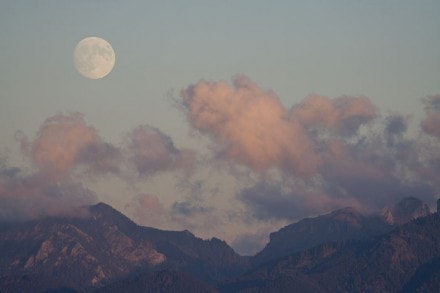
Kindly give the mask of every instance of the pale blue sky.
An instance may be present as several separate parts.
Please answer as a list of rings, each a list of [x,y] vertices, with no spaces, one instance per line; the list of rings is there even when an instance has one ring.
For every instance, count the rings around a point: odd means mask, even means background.
[[[439,20],[440,5],[438,1],[273,1],[193,1],[167,1],[131,1],[127,3],[116,1],[1,1],[1,79],[3,107],[10,114],[0,115],[10,123],[18,116],[25,115],[40,120],[56,111],[75,110],[83,111],[91,119],[100,112],[111,111],[122,119],[150,116],[146,122],[163,122],[157,113],[169,108],[163,100],[170,90],[176,91],[200,79],[228,79],[237,74],[245,74],[265,88],[274,89],[287,108],[311,92],[333,97],[344,95],[366,95],[383,108],[411,112],[419,105],[419,98],[440,92],[440,51]],[[98,85],[78,77],[72,66],[72,48],[81,38],[95,34],[110,41],[118,55],[115,71]],[[102,108],[102,99],[89,97],[85,93],[90,85],[96,91],[88,95],[105,96],[106,107]],[[161,111],[150,111],[159,106]]]
[[[137,125],[148,124],[171,136],[178,147],[193,147],[201,143],[189,135],[184,115],[178,111],[172,101],[182,89],[202,79],[228,81],[237,74],[244,74],[264,89],[270,89],[277,93],[285,107],[289,108],[312,92],[334,98],[344,95],[369,97],[384,113],[390,111],[414,115],[417,120],[423,112],[422,97],[440,94],[440,1],[379,0],[365,1],[342,0],[326,1],[265,1],[249,0],[221,1],[197,0],[175,1],[84,1],[52,0],[40,1],[0,0],[0,152],[9,156],[12,162],[19,161],[18,143],[13,138],[18,129],[32,138],[46,118],[56,114],[75,111],[83,113],[86,121],[97,129],[103,137],[114,144],[118,144],[121,136]],[[88,80],[79,75],[73,67],[72,56],[76,43],[86,36],[99,36],[111,43],[116,53],[116,64],[113,72],[101,80]],[[233,238],[238,228],[231,228],[231,233],[220,231],[226,237]],[[209,236],[208,228],[196,227],[201,235]],[[255,225],[253,229],[262,233],[270,228]],[[122,208],[125,202],[121,200],[114,204]]]

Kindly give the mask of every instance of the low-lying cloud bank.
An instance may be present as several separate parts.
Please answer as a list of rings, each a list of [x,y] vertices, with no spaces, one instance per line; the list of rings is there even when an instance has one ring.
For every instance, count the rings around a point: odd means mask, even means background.
[[[70,214],[75,214],[79,208],[95,203],[98,199],[94,193],[85,187],[84,181],[108,174],[125,178],[132,177],[143,178],[163,172],[173,171],[186,172],[193,169],[195,157],[192,151],[179,149],[175,147],[171,139],[160,131],[147,125],[140,126],[128,133],[122,147],[117,147],[110,143],[103,140],[96,129],[86,123],[82,114],[78,113],[57,114],[48,118],[44,121],[35,137],[31,139],[18,131],[16,137],[21,146],[22,153],[32,168],[26,172],[9,166],[4,159],[0,167],[0,220],[24,220],[44,216]],[[139,200],[141,206],[149,201]]]
[[[254,186],[244,188],[237,196],[249,209],[254,217],[261,220],[276,219],[294,220],[304,216],[346,206],[353,206],[370,211],[408,195],[413,195],[431,202],[440,191],[439,173],[440,159],[439,145],[440,113],[440,96],[430,97],[425,100],[426,115],[416,137],[410,138],[408,134],[408,118],[399,114],[382,115],[377,108],[367,97],[354,97],[346,96],[332,99],[324,96],[312,95],[289,108],[284,107],[275,93],[262,89],[245,76],[238,76],[230,84],[223,81],[201,81],[183,90],[181,94],[184,112],[191,127],[210,138],[216,159],[225,160],[230,164],[245,166],[260,175]],[[279,175],[274,177],[269,175],[273,170],[277,170]]]
[[[99,199],[87,186],[87,180],[108,176],[110,181],[114,176],[130,182],[153,180],[157,174],[176,172],[183,175],[170,184],[176,184],[176,198],[167,205],[162,202],[160,196],[151,194],[149,190],[134,190],[126,209],[142,224],[178,223],[186,228],[205,232],[218,231],[220,226],[254,224],[254,230],[230,240],[240,247],[245,247],[251,242],[263,242],[267,239],[266,230],[258,230],[258,224],[289,222],[342,207],[352,206],[364,211],[374,211],[386,205],[393,204],[404,196],[415,196],[432,204],[440,192],[440,96],[430,96],[423,100],[425,113],[417,127],[411,126],[412,117],[396,113],[384,114],[366,97],[345,96],[333,98],[313,94],[287,109],[273,91],[263,89],[245,76],[238,76],[231,82],[202,80],[182,90],[178,102],[190,127],[208,139],[209,145],[201,158],[195,150],[176,147],[170,136],[150,125],[140,125],[126,132],[118,145],[106,141],[93,126],[88,125],[81,113],[59,114],[45,119],[35,137],[29,137],[18,131],[16,137],[29,166],[26,170],[10,167],[6,162],[0,163],[0,220],[23,220],[42,216],[75,213],[82,206],[94,203]],[[210,186],[200,178],[208,176],[212,182],[220,166],[225,168],[221,175],[225,178],[225,172],[236,191],[235,195],[212,191],[223,186]],[[215,200],[219,195],[226,196],[226,200]],[[206,158],[207,151],[212,155]]]

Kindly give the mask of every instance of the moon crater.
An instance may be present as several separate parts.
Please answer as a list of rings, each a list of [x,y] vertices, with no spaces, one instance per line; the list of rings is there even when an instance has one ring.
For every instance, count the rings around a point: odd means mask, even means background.
[[[104,77],[111,72],[115,64],[115,54],[111,45],[104,39],[96,37],[87,37],[79,42],[76,46],[74,52],[74,65],[78,72],[85,77],[91,79],[99,79]]]

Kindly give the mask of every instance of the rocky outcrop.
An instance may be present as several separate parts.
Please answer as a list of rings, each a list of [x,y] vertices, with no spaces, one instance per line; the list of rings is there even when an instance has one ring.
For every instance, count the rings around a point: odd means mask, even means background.
[[[352,208],[344,208],[319,217],[305,219],[285,227],[276,232],[270,234],[270,240],[264,249],[253,258],[253,263],[256,265],[285,256],[304,250],[308,249],[326,242],[339,241],[353,239],[366,239],[373,236],[382,234],[390,231],[393,227],[387,223],[380,217],[376,215],[366,216]]]
[[[397,228],[386,234],[365,240],[351,240],[328,243],[272,261],[260,266],[232,281],[226,283],[221,286],[222,292],[439,292],[440,286],[440,215],[436,213],[425,217],[421,217]]]
[[[188,231],[165,231],[153,228],[139,226],[123,215],[106,204],[99,204],[86,208],[88,216],[79,218],[55,217],[19,223],[0,223],[0,288],[6,292],[38,292],[54,290],[69,292],[73,290],[84,291],[120,292],[124,288],[130,288],[130,292],[159,292],[165,288],[173,292],[214,292],[218,289],[227,292],[359,292],[434,291],[440,288],[439,278],[440,246],[439,213],[429,214],[429,208],[417,199],[407,198],[381,215],[365,215],[352,208],[341,209],[325,215],[302,220],[272,233],[268,245],[252,259],[238,256],[227,243],[217,238],[206,240],[198,238]]]
[[[380,235],[390,231],[397,226],[402,225],[420,217],[428,216],[430,213],[429,207],[419,199],[412,197],[408,197],[403,199],[391,208],[387,208],[382,209],[380,214],[364,215],[358,211],[352,208],[346,208],[335,211],[325,215],[312,218],[304,219],[296,223],[291,224],[283,228],[276,232],[270,234],[270,240],[264,249],[253,257],[252,262],[256,265],[294,253],[311,248],[326,242],[350,240],[360,240],[367,239],[373,236]]]
[[[420,217],[424,217],[430,214],[430,210],[427,204],[419,199],[412,197],[407,197],[398,202],[396,205],[391,208],[387,207],[383,208],[381,212],[382,216],[389,224],[394,225],[402,225]]]
[[[31,282],[38,284],[34,291],[42,291],[58,287],[69,288],[82,291],[97,288],[140,271],[152,271],[168,269],[185,271],[207,281],[216,281],[244,271],[247,261],[238,255],[223,241],[217,239],[203,240],[196,237],[188,231],[164,231],[152,228],[139,226],[123,215],[109,206],[102,203],[88,208],[90,216],[79,218],[67,218],[57,217],[20,223],[0,225],[0,287],[7,284],[19,289]]]

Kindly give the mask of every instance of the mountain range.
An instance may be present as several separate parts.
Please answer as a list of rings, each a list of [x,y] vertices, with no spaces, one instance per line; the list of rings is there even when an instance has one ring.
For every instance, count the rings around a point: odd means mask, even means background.
[[[289,225],[270,235],[270,241],[262,251],[251,257],[239,256],[225,241],[215,238],[205,240],[198,238],[189,231],[166,231],[137,225],[128,218],[103,202],[78,211],[78,217],[50,217],[24,222],[0,223],[0,292],[201,292],[317,292],[436,292],[440,287],[440,217],[438,213],[431,214],[427,205],[415,198],[405,198],[393,207],[384,209],[378,214],[365,215],[352,208],[345,208],[317,217],[305,219]]]

